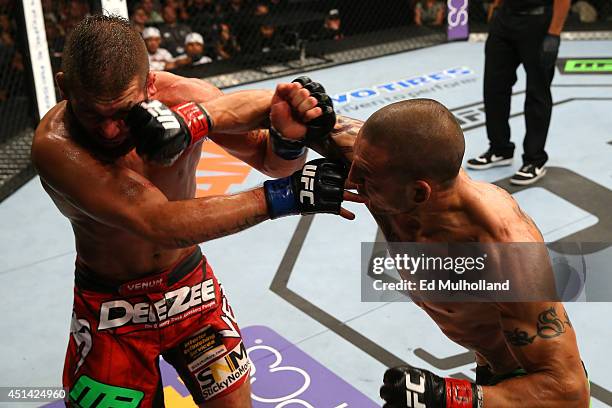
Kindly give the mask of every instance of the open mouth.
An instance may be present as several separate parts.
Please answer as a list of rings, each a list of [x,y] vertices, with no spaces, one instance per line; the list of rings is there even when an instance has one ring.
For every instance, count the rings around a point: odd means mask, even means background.
[[[106,138],[99,136],[98,139],[99,142],[102,146],[110,148],[116,147],[122,144],[126,141],[127,137],[128,136],[119,136],[115,138],[111,139]]]

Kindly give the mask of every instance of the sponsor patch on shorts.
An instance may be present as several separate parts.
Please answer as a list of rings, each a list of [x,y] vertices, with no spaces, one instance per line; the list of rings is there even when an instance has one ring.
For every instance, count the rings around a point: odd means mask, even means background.
[[[227,390],[245,376],[248,376],[250,368],[250,362],[244,345],[241,341],[235,348],[230,351],[223,357],[218,359],[195,375],[201,389],[202,395],[204,399],[209,399]]]
[[[195,372],[206,365],[210,362],[226,354],[227,350],[222,340],[222,336],[217,332],[211,326],[207,326],[182,343],[181,348],[187,362],[188,367],[191,372]]]

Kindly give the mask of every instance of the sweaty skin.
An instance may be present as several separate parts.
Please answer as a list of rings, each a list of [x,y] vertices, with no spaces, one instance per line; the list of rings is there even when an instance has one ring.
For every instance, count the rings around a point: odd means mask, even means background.
[[[122,282],[165,270],[193,251],[195,244],[244,229],[268,218],[262,188],[224,197],[210,197],[194,200],[196,189],[195,175],[203,143],[194,144],[170,168],[145,161],[133,150],[114,161],[106,161],[94,152],[78,143],[76,139],[84,137],[82,128],[77,125],[66,101],[62,101],[49,111],[37,128],[32,150],[33,162],[41,177],[41,183],[58,208],[71,222],[75,236],[78,263],[110,282]],[[154,86],[149,86],[149,98],[159,100],[169,106],[188,101],[202,102],[215,119],[216,129],[209,137],[240,159],[271,176],[285,176],[302,167],[305,157],[288,162],[274,155],[267,143],[267,130],[244,131],[267,120],[273,92],[260,91],[256,106],[251,106],[253,98],[241,102],[239,94],[231,105],[215,103],[222,91],[203,81],[178,77],[172,74],[159,72],[154,74]],[[133,104],[144,100],[145,94],[133,98]],[[231,131],[220,126],[225,122],[232,124]],[[119,98],[116,106],[127,103]],[[251,112],[242,117],[240,112]]]
[[[448,338],[474,352],[479,365],[489,365],[494,374],[507,374],[520,367],[527,371],[527,376],[507,380],[495,386],[483,386],[485,407],[556,407],[561,406],[588,407],[587,380],[580,359],[574,330],[561,302],[500,303],[446,303],[418,302],[419,306],[429,315]],[[316,149],[323,155],[337,158],[343,154],[346,161],[353,163],[348,182],[368,199],[368,208],[389,242],[543,242],[543,237],[531,218],[524,213],[513,198],[504,190],[492,184],[471,180],[462,169],[451,193],[437,192],[435,203],[422,213],[396,211],[402,206],[382,197],[401,197],[403,193],[401,183],[384,173],[388,152],[359,138],[362,121],[339,116],[336,128],[327,144]]]
[[[78,263],[82,269],[111,284],[118,284],[167,270],[194,251],[194,245],[243,230],[269,218],[263,187],[231,195],[195,198],[197,165],[201,157],[202,143],[198,142],[187,150],[169,167],[144,160],[133,149],[134,139],[125,123],[125,118],[132,107],[148,99],[156,99],[169,106],[191,101],[202,103],[212,118],[213,127],[208,137],[227,151],[268,176],[284,177],[303,167],[305,155],[293,160],[285,160],[275,154],[268,142],[268,121],[287,138],[302,139],[306,133],[305,123],[323,114],[315,98],[298,84],[279,84],[274,93],[267,91],[244,91],[222,96],[221,91],[204,81],[179,77],[168,73],[149,73],[146,80],[136,77],[120,95],[86,95],[83,90],[71,90],[71,102],[62,101],[47,113],[37,128],[32,147],[32,160],[43,186],[61,212],[70,220],[74,232]],[[232,406],[247,407],[251,405],[250,382],[246,381],[230,394],[201,404],[208,408]],[[58,73],[56,78],[61,90],[65,93],[63,73]],[[339,215],[351,219],[355,216],[342,208]],[[289,103],[288,96],[293,90],[296,94]],[[345,199],[350,199],[352,194],[345,192]]]

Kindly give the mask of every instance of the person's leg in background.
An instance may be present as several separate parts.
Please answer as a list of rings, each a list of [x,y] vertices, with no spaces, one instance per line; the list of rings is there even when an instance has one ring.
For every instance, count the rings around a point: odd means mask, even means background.
[[[476,158],[468,160],[467,167],[474,169],[485,169],[495,166],[511,164],[515,146],[510,140],[510,130],[509,121],[512,88],[517,79],[516,71],[520,63],[519,51],[511,35],[501,21],[495,21],[504,18],[501,11],[493,20],[485,46],[484,95],[484,103],[486,118],[486,127],[490,145],[489,151]]]
[[[531,20],[528,25],[528,30],[518,43],[520,55],[527,76],[525,105],[524,105],[526,132],[523,143],[524,151],[522,158],[523,166],[510,181],[516,184],[529,184],[544,176],[545,172],[544,165],[548,159],[545,147],[552,111],[552,97],[550,88],[554,74],[554,65],[550,66],[544,63],[541,53],[542,44],[551,17],[543,16],[526,16]]]

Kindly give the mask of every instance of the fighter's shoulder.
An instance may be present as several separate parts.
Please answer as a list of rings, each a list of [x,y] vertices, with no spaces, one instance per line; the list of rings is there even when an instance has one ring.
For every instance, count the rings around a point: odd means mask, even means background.
[[[32,146],[32,155],[34,160],[45,154],[51,149],[59,148],[63,145],[71,143],[65,117],[67,102],[61,101],[48,111],[41,120],[35,131]]]
[[[499,186],[489,183],[478,183],[478,188],[483,196],[484,209],[482,214],[484,223],[489,227],[487,228],[496,242],[527,242],[533,240],[533,229],[538,230],[534,222],[520,207],[518,203],[510,193]]]
[[[31,150],[31,157],[34,167],[43,178],[48,174],[53,171],[57,164],[61,163],[63,168],[71,163],[80,163],[89,155],[85,148],[76,143],[72,137],[66,122],[65,111],[66,113],[66,101],[62,101],[50,110],[42,119],[37,127],[33,138]],[[74,160],[77,156],[80,160]]]
[[[196,99],[202,102],[216,98],[224,94],[222,91],[212,84],[204,80],[196,78],[189,78],[163,71],[155,72],[155,84],[157,89],[157,93],[153,97],[167,104],[173,104],[177,100],[182,99],[182,101]]]

